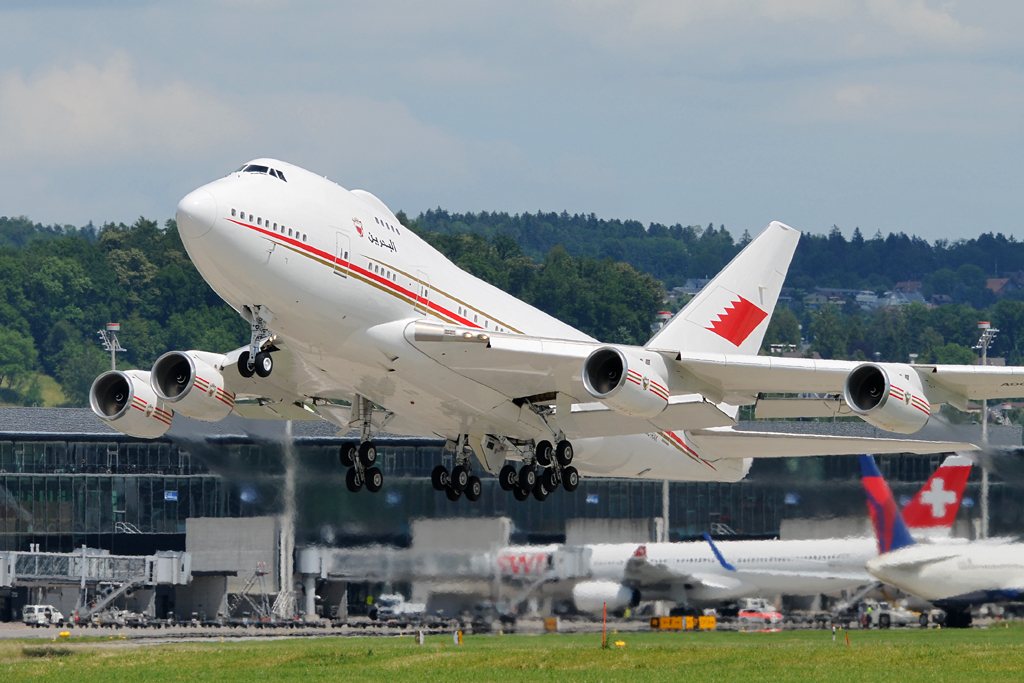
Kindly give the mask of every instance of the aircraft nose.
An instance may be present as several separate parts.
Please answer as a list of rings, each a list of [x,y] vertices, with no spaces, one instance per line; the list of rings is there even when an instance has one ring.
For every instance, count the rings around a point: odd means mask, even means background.
[[[210,231],[217,216],[217,202],[211,193],[204,189],[198,189],[185,196],[179,203],[177,208],[176,217],[179,234],[183,237],[198,239]]]

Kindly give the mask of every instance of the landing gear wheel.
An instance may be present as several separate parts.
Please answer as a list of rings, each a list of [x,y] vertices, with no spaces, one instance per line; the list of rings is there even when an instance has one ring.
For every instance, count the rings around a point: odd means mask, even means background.
[[[525,491],[521,488],[517,486],[512,492],[516,500],[522,502],[527,500],[530,495],[530,491]]]
[[[542,440],[535,445],[535,455],[537,464],[543,467],[547,467],[552,464],[553,446],[548,440]]]
[[[362,475],[360,474],[358,470],[353,468],[348,470],[346,474],[346,485],[349,491],[353,493],[357,493],[362,489],[364,482]]]
[[[271,354],[265,350],[256,354],[255,365],[255,372],[259,377],[264,378],[269,377],[272,372],[274,363]]]
[[[518,477],[515,467],[510,464],[506,464],[500,469],[498,476],[499,484],[502,490],[507,491],[511,491],[516,488]]]
[[[431,471],[431,481],[433,488],[437,491],[443,491],[448,488],[450,481],[450,476],[446,467],[442,465],[438,465]]]
[[[882,614],[879,618],[879,629],[889,629],[891,626],[891,617],[887,614]]]
[[[364,468],[370,468],[376,463],[377,455],[375,444],[371,441],[367,441],[360,444],[358,452],[359,460]]]
[[[574,456],[573,448],[570,442],[565,440],[559,442],[555,451],[555,456],[558,462],[562,467],[566,467],[570,465]]]
[[[536,469],[531,465],[525,465],[520,470],[518,474],[518,484],[520,489],[528,494],[533,490],[537,482],[537,478]]]
[[[541,502],[545,501],[549,497],[550,492],[544,484],[540,481],[538,481],[535,486],[532,493],[535,499]]]
[[[579,473],[575,467],[570,466],[563,469],[562,474],[562,485],[566,492],[573,492],[579,487]]]
[[[482,494],[482,482],[478,476],[470,476],[468,479],[468,483],[464,492],[467,499],[472,502],[478,501]]]
[[[468,468],[462,465],[457,465],[452,469],[450,487],[456,490],[460,493],[466,490],[469,482],[470,472]]]
[[[350,467],[354,466],[357,455],[357,446],[353,443],[346,443],[341,446],[339,454],[339,459],[342,466],[346,467]]]
[[[237,364],[239,374],[244,378],[251,378],[255,372],[255,367],[250,367],[249,362],[250,355],[248,351],[243,351],[240,355]]]
[[[539,479],[542,482],[549,493],[554,491],[558,488],[560,481],[559,472],[554,468],[548,468],[543,471],[543,473]]]
[[[459,500],[461,496],[461,492],[449,486],[446,490],[446,495],[450,501],[455,502]]]
[[[376,467],[372,467],[365,471],[365,485],[367,490],[372,493],[377,493],[382,489],[384,479],[382,471]]]

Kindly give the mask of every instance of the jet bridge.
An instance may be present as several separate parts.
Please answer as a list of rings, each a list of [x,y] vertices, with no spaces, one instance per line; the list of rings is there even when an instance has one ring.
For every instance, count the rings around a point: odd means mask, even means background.
[[[102,550],[83,548],[71,553],[0,552],[0,587],[77,585],[82,586],[94,586],[102,583],[121,584],[128,583],[151,586],[160,585],[187,585],[191,579],[191,559],[189,553],[162,551],[150,556],[118,556]]]

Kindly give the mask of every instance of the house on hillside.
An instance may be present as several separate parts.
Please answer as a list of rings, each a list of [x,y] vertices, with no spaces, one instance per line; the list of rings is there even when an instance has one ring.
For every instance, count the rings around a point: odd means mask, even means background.
[[[819,292],[817,292],[806,295],[803,299],[804,306],[809,310],[817,310],[829,302],[829,297]]]
[[[701,291],[711,280],[708,278],[688,278],[682,288],[674,288],[685,294],[694,295]]]
[[[997,295],[1004,295],[1019,290],[1020,288],[1012,278],[990,278],[986,280],[986,288],[988,289]]]
[[[892,307],[903,306],[913,303],[927,304],[921,292],[921,281],[908,281],[897,283],[893,290],[885,293],[879,301],[879,305]]]
[[[949,295],[943,294],[934,294],[929,300],[929,305],[936,307],[953,303],[953,299]]]

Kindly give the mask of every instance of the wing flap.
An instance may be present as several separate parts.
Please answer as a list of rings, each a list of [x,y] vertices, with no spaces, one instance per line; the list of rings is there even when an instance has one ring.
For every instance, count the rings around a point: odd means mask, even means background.
[[[796,398],[758,399],[755,409],[755,419],[827,417],[850,416],[855,414],[840,396],[832,395],[822,398]]]
[[[802,457],[832,455],[907,453],[923,454],[978,450],[977,446],[963,442],[929,441],[893,438],[852,437],[768,432],[744,431],[729,429],[703,429],[686,432],[704,458],[764,457]]]
[[[582,403],[571,405],[571,423],[560,423],[570,438],[588,438],[650,433],[662,431],[680,431],[686,429],[731,426],[736,424],[734,419],[714,404],[705,401],[698,395],[672,396],[664,412],[654,418],[648,419],[636,418],[621,414],[600,403]],[[565,424],[571,424],[573,428],[567,428]]]

